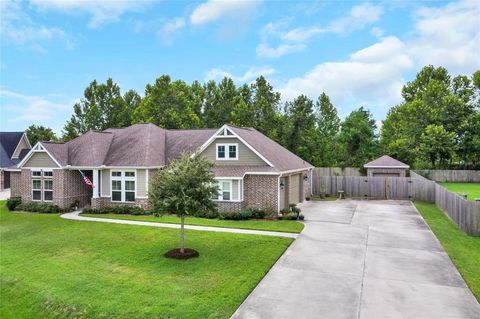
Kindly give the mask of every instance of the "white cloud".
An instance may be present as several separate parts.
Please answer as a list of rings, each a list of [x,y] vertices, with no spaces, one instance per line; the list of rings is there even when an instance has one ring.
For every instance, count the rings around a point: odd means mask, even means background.
[[[2,121],[8,120],[8,122],[23,123],[27,126],[31,124],[40,124],[44,125],[46,122],[53,123],[60,125],[67,119],[75,102],[67,103],[62,103],[54,102],[44,97],[36,96],[31,96],[25,95],[11,91],[2,89],[0,92],[0,96],[2,100]],[[8,116],[5,115],[8,109]]]
[[[170,44],[172,43],[174,34],[180,30],[185,27],[186,23],[184,18],[182,17],[177,17],[166,22],[161,28],[158,33],[162,41],[166,44]]]
[[[468,0],[466,1],[456,2],[450,3],[443,7],[437,8],[423,8],[417,11],[416,18],[416,22],[413,34],[408,40],[409,52],[413,56],[420,66],[428,64],[439,65],[446,67],[451,73],[461,73],[468,74],[475,70],[480,68],[480,22],[478,1],[474,0]]]
[[[190,15],[190,23],[193,25],[200,25],[212,22],[226,17],[233,18],[250,14],[261,4],[260,0],[209,0],[197,6]]]
[[[306,94],[315,99],[322,92],[326,92],[337,106],[349,108],[362,105],[368,106],[377,105],[391,106],[400,101],[401,88],[404,82],[402,74],[415,65],[406,52],[405,44],[396,37],[386,37],[376,44],[351,54],[349,60],[337,62],[328,62],[319,64],[303,76],[291,79],[281,86],[280,91],[284,100],[289,100],[301,94]]]
[[[374,5],[367,2],[352,8],[347,16],[343,18],[333,21],[327,28],[329,31],[341,34],[345,34],[351,32],[355,30],[361,29],[379,20],[383,13],[383,8],[379,5]]]
[[[317,27],[311,27],[309,28],[296,28],[291,30],[287,32],[281,36],[282,40],[294,42],[304,42],[308,40],[312,37],[318,34],[323,33],[327,30]]]
[[[302,44],[282,44],[276,47],[271,47],[267,44],[265,43],[261,43],[256,47],[256,52],[259,57],[273,58],[277,58],[288,54],[299,52],[304,50],[306,46]]]
[[[62,39],[71,42],[71,41],[67,39],[66,34],[62,29],[55,27],[49,27],[35,23],[28,14],[24,12],[20,2],[16,1],[4,0],[6,1],[0,1],[1,17],[0,22],[0,33],[3,39],[13,44],[28,48],[40,53],[45,53],[46,49],[39,43],[55,39]]]
[[[268,67],[251,67],[243,75],[235,76],[229,71],[222,69],[218,68],[214,68],[207,72],[205,77],[205,81],[214,80],[220,80],[225,77],[229,77],[236,82],[241,84],[252,81],[261,76],[267,76],[275,73],[275,69]]]
[[[370,32],[372,35],[378,38],[381,38],[384,34],[384,30],[378,27],[373,27]]]
[[[274,23],[270,22],[261,29],[261,41],[256,50],[258,57],[277,58],[285,55],[302,51],[306,48],[306,42],[315,36],[322,34],[328,33],[345,34],[365,27],[379,20],[383,13],[383,8],[379,5],[373,5],[367,2],[353,7],[345,17],[335,20],[325,27],[315,26],[295,28],[287,31],[280,31],[285,26],[285,22]],[[276,46],[270,45],[273,39],[281,39],[281,43]],[[379,34],[379,28],[376,33]]]
[[[38,8],[44,10],[55,10],[73,13],[81,12],[85,12],[91,15],[91,18],[88,24],[89,27],[95,28],[107,23],[118,21],[123,14],[129,11],[139,11],[152,2],[152,0],[104,0],[100,1],[88,0],[30,0],[30,2]]]

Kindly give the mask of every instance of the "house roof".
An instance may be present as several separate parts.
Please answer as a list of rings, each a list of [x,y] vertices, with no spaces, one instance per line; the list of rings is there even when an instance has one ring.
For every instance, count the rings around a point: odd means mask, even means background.
[[[206,143],[213,138],[218,129],[167,130],[150,123],[137,124],[121,129],[108,129],[102,132],[90,131],[66,143],[40,142],[62,167],[67,165],[81,167],[97,166],[138,167],[161,167],[185,153],[192,154],[201,148]],[[214,171],[218,176],[242,177],[246,172],[280,172],[313,167],[312,166],[253,128],[242,128],[230,126],[226,126],[235,134],[273,165],[273,168],[267,164],[254,166],[237,165],[217,166]]]
[[[364,165],[365,168],[409,168],[409,165],[406,164],[391,157],[387,155],[384,155]]]
[[[20,154],[18,159],[11,159],[21,139],[25,132],[0,132],[0,167],[9,167],[18,163],[28,151],[26,148],[27,151],[21,150]]]

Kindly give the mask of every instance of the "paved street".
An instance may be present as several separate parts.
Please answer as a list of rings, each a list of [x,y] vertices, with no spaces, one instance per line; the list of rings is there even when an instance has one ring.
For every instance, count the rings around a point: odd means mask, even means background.
[[[372,319],[397,318],[480,318],[480,306],[434,235],[411,203],[407,201],[362,201],[344,200],[332,202],[305,202],[302,207],[306,220],[306,228],[255,289],[233,316],[233,318],[358,318]]]

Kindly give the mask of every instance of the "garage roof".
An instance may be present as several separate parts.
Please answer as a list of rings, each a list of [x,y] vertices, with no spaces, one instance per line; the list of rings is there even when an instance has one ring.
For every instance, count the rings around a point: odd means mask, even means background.
[[[408,169],[409,165],[406,164],[391,157],[387,155],[384,155],[364,165],[365,168],[401,168]]]

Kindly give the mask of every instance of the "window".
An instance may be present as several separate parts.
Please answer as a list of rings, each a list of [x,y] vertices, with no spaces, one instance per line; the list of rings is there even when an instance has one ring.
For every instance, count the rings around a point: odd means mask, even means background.
[[[223,201],[227,201],[231,200],[232,188],[232,181],[230,180],[220,180],[218,183],[219,190],[218,194],[215,194],[211,199]]]
[[[49,179],[44,179],[44,191],[43,189],[44,199],[46,201],[52,201],[53,199],[53,180]]]
[[[229,158],[236,158],[237,149],[236,145],[229,145]]]
[[[238,158],[238,144],[234,143],[236,144],[217,144],[217,154],[216,159],[219,160],[237,160]]]
[[[112,171],[111,175],[112,177],[111,186],[112,184],[111,195],[111,200],[121,202],[134,202],[136,195],[136,176],[135,171]]]
[[[37,201],[41,201],[41,180],[39,179],[33,179],[32,182],[32,200]]]
[[[35,170],[37,171],[32,171],[32,201],[53,201],[53,172],[51,171]]]
[[[217,150],[217,155],[218,159],[224,159],[225,157],[225,146],[223,145],[218,145]]]

